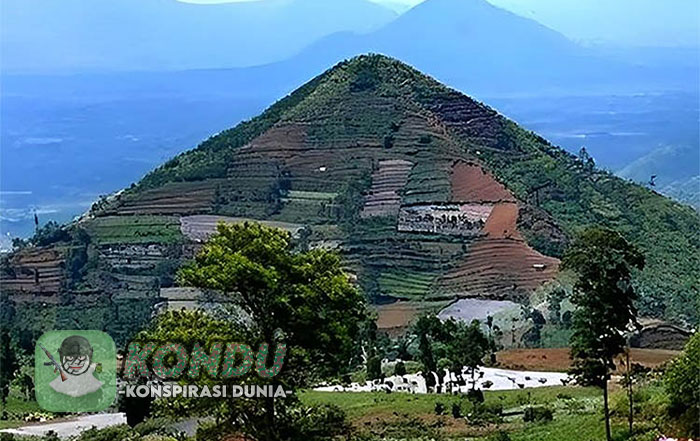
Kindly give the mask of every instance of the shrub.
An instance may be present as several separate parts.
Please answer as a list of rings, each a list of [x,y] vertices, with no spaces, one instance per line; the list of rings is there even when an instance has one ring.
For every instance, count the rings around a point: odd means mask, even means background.
[[[470,402],[475,403],[483,403],[484,401],[484,396],[482,391],[478,389],[470,389],[467,393],[467,398]]]
[[[446,410],[445,405],[441,402],[436,402],[435,405],[435,414],[438,415],[444,415]]]
[[[296,441],[318,441],[339,438],[347,438],[351,430],[349,423],[347,422],[345,412],[337,406],[325,404],[309,407],[302,406],[289,409],[285,409],[284,414],[280,416],[280,431],[285,434],[286,439]]]
[[[381,359],[377,356],[371,356],[367,361],[367,375],[368,379],[374,380],[381,377]]]
[[[393,147],[394,143],[394,136],[392,135],[386,135],[383,142],[384,148],[390,149],[389,148]]]
[[[553,413],[551,409],[547,407],[543,406],[531,406],[527,408],[526,407],[523,418],[524,422],[542,422],[551,421],[553,418]]]
[[[503,407],[501,403],[476,403],[468,417],[469,424],[482,425],[495,423],[499,423],[502,421]]]
[[[402,361],[398,361],[400,362],[397,362],[394,368],[394,375],[398,375],[401,376],[406,375],[407,371],[405,365]]]
[[[452,402],[451,411],[453,418],[458,419],[456,418],[461,418],[462,414],[461,410],[461,406],[457,402],[453,403]]]
[[[92,428],[85,431],[76,439],[80,441],[129,441],[138,439],[139,435],[126,425],[119,425],[101,429]],[[51,439],[47,435],[46,440]]]
[[[696,437],[700,435],[700,379],[698,375],[700,368],[700,333],[695,333],[685,346],[683,354],[672,362],[665,373],[664,384],[670,399],[669,411],[672,417],[676,418],[681,425],[684,435]]]
[[[504,431],[500,431],[488,437],[488,441],[511,441],[511,439],[508,433]]]

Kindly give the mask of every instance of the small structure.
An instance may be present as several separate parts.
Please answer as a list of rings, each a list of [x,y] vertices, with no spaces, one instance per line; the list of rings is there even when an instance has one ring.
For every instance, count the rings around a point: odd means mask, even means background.
[[[692,335],[692,331],[671,323],[659,320],[649,319],[643,319],[639,321],[643,328],[630,338],[630,346],[638,348],[657,349],[678,350],[682,350],[688,340]]]

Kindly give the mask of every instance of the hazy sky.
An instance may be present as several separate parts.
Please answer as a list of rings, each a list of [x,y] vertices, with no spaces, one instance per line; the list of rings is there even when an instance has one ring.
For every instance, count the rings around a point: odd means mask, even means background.
[[[532,19],[562,33],[572,40],[588,44],[599,43],[623,46],[696,46],[700,44],[698,32],[700,17],[700,2],[695,0],[514,0],[486,0],[495,5]],[[402,12],[420,3],[425,0],[369,0]],[[236,1],[266,1],[264,0],[179,0],[195,3],[216,3]]]

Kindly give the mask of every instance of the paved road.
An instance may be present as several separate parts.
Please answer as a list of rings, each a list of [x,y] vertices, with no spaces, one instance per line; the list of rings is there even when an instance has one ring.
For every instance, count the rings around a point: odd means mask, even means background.
[[[91,427],[102,428],[126,423],[126,418],[124,413],[112,413],[110,414],[102,414],[86,415],[54,422],[38,423],[12,429],[0,430],[2,432],[18,435],[33,436],[44,436],[50,431],[54,432],[61,438],[66,438],[77,435]]]

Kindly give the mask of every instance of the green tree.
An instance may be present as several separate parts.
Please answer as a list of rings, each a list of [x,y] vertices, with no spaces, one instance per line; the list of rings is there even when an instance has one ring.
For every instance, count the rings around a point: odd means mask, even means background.
[[[417,321],[414,327],[414,332],[418,340],[419,358],[423,365],[426,373],[447,369],[460,375],[464,367],[469,367],[473,377],[476,369],[482,362],[490,347],[489,340],[482,330],[479,322],[475,320],[469,325],[453,319],[442,321],[435,315],[422,315]],[[433,375],[426,375],[426,381],[429,387],[433,385]],[[438,382],[442,377],[442,372],[438,376]]]
[[[0,292],[0,403],[2,406],[2,412],[0,419],[7,419],[6,405],[11,383],[17,366],[14,348],[11,343],[11,328],[15,315],[15,310],[13,302],[7,293]]]
[[[348,370],[360,324],[366,312],[364,298],[350,282],[342,267],[339,255],[326,250],[317,250],[295,253],[289,232],[253,223],[230,224],[219,223],[217,232],[204,246],[195,258],[178,272],[178,280],[181,285],[198,287],[227,294],[247,320],[240,320],[236,328],[250,343],[263,342],[272,344],[283,342],[287,345],[287,356],[282,372],[271,381],[290,389],[308,386],[313,380],[335,375]],[[284,408],[276,408],[275,398],[268,398],[261,409],[264,438],[269,440],[282,439],[275,421],[275,414],[284,414]]]
[[[455,331],[452,335],[452,339],[448,342],[449,352],[449,357],[453,363],[452,370],[458,374],[461,374],[463,367],[468,367],[471,373],[472,379],[472,389],[475,389],[475,372],[477,367],[481,364],[489,349],[489,340],[482,331],[479,321],[473,320],[469,325],[459,322],[454,322]]]
[[[382,374],[381,367],[381,358],[377,355],[372,355],[367,360],[367,378],[370,380],[375,380],[381,378]]]
[[[572,374],[576,377],[579,383],[598,386],[603,390],[606,437],[610,441],[611,437],[607,385],[611,372],[615,368],[614,357],[623,352],[625,344],[625,334],[636,321],[636,310],[634,304],[637,297],[632,284],[631,273],[633,269],[642,269],[644,265],[644,256],[617,232],[601,228],[590,228],[583,232],[566,252],[562,261],[562,268],[575,271],[577,275],[571,300],[576,307],[573,319],[573,333],[571,339],[571,356],[573,360]]]
[[[437,367],[437,361],[433,349],[433,343],[435,335],[441,324],[439,319],[434,315],[421,315],[414,325],[414,332],[418,341],[418,349],[419,353],[418,358],[427,373],[436,371]],[[426,379],[430,384],[432,381],[432,375],[426,375]]]
[[[561,305],[562,301],[566,298],[566,291],[562,288],[558,288],[548,294],[547,299],[547,305],[549,316],[549,321],[556,325],[560,324],[561,320]]]
[[[671,416],[679,419],[687,432],[679,435],[694,437],[700,436],[700,332],[696,332],[687,343],[681,356],[674,360],[666,370],[664,378],[664,384],[671,401],[669,409]]]

